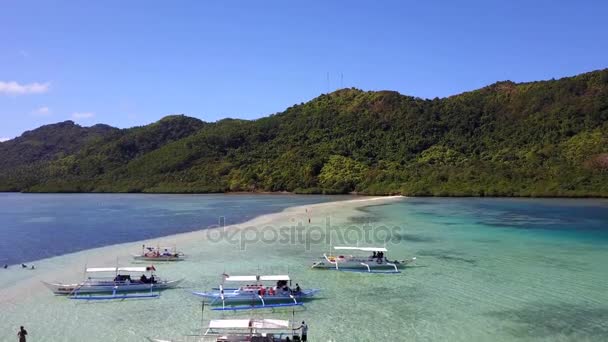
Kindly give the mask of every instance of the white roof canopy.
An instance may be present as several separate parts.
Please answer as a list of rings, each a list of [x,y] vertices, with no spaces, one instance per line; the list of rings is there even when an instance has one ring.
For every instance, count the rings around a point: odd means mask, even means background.
[[[91,268],[86,268],[86,272],[88,273],[103,272],[115,272],[113,273],[120,272],[146,272],[150,270],[152,270],[147,267],[98,267],[95,267]]]
[[[234,320],[228,319],[224,320],[211,320],[209,324],[209,328],[222,329],[245,329],[249,328],[264,329],[288,329],[290,325],[288,320],[262,319],[236,319]]]
[[[337,246],[333,248],[336,250],[355,250],[373,252],[373,251],[378,252],[385,252],[389,251],[386,248],[382,247],[359,247],[341,246]]]
[[[289,281],[290,277],[287,275],[264,275],[260,276],[255,275],[251,276],[228,276],[224,277],[225,281],[242,282],[247,282],[268,281],[277,281],[282,280]]]

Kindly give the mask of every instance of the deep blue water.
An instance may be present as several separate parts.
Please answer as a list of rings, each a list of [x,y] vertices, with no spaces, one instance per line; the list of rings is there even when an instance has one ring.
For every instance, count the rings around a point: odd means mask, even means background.
[[[224,217],[227,225],[244,222],[259,215],[281,211],[287,207],[345,199],[347,196],[263,195],[160,195],[130,194],[30,194],[0,193],[0,264],[16,264],[107,245],[152,238],[202,229],[217,224],[220,217]]]

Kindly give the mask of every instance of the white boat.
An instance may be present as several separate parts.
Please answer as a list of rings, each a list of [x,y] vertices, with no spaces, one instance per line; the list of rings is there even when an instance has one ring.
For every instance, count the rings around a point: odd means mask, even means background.
[[[324,254],[321,260],[313,263],[312,268],[319,269],[326,269],[350,271],[357,271],[367,273],[399,273],[399,269],[415,261],[416,257],[405,260],[389,260],[386,255],[388,251],[385,247],[364,247],[336,246],[334,249],[336,255],[329,254]]]
[[[288,320],[266,319],[221,319],[217,320],[211,320],[207,329],[203,335],[188,335],[179,341],[188,342],[279,342],[294,341],[294,333]],[[169,340],[148,338],[149,341],[156,342],[179,342],[174,340]]]
[[[157,247],[142,245],[142,250],[140,254],[132,254],[134,260],[142,261],[163,262],[180,261],[185,259],[185,255],[181,252],[177,251],[175,247],[163,247],[157,246]]]
[[[79,283],[59,283],[43,282],[54,294],[71,296],[75,299],[86,299],[78,296],[85,294],[95,294],[112,293],[113,297],[118,298],[124,298],[128,297],[123,293],[142,292],[151,293],[153,291],[168,289],[176,287],[183,280],[166,280],[159,277],[154,274],[155,269],[153,265],[148,267],[98,267],[85,269],[85,280]],[[106,299],[100,296],[98,297],[85,297],[91,299]],[[148,297],[151,295],[145,295],[144,297]]]
[[[209,292],[192,292],[196,295],[211,300],[210,304],[215,305],[222,304],[222,308],[217,308],[212,310],[236,310],[243,309],[279,307],[288,306],[303,305],[302,300],[310,298],[320,291],[319,289],[301,289],[297,283],[295,287],[292,286],[292,281],[288,275],[271,275],[231,276],[224,274],[222,277],[222,282],[219,287]],[[235,288],[228,288],[224,286],[228,283],[245,283],[245,285]],[[234,306],[226,307],[227,304],[234,304],[236,303],[247,303],[248,305],[237,307]]]

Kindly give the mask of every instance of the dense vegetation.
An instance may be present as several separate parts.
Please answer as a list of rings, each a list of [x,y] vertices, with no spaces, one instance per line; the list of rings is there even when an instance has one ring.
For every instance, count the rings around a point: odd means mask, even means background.
[[[442,99],[423,99],[405,96],[390,91],[366,92],[355,89],[343,89],[291,107],[283,112],[253,121],[225,119],[211,124],[183,116],[172,116],[147,126],[123,130],[113,129],[107,126],[79,127],[70,122],[42,127],[11,141],[0,144],[0,190],[11,191],[184,192],[263,191],[293,191],[303,193],[346,193],[464,196],[608,196],[608,69],[559,80],[526,83],[500,82],[478,90]]]

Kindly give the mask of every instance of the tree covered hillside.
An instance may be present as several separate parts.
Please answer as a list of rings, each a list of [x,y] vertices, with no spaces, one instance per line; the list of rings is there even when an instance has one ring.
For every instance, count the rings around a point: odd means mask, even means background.
[[[526,83],[500,82],[478,90],[446,98],[430,100],[404,96],[392,91],[367,92],[355,89],[344,89],[320,96],[307,103],[292,106],[283,112],[253,121],[227,119],[209,124],[183,116],[168,117],[148,126],[124,130],[111,129],[92,140],[77,141],[77,148],[60,149],[61,153],[25,153],[11,141],[0,144],[0,159],[23,154],[21,161],[0,163],[0,189],[27,191],[179,192],[270,191],[293,191],[303,193],[347,193],[464,196],[608,196],[608,69],[559,80]],[[53,145],[58,138],[54,136],[44,143]]]

